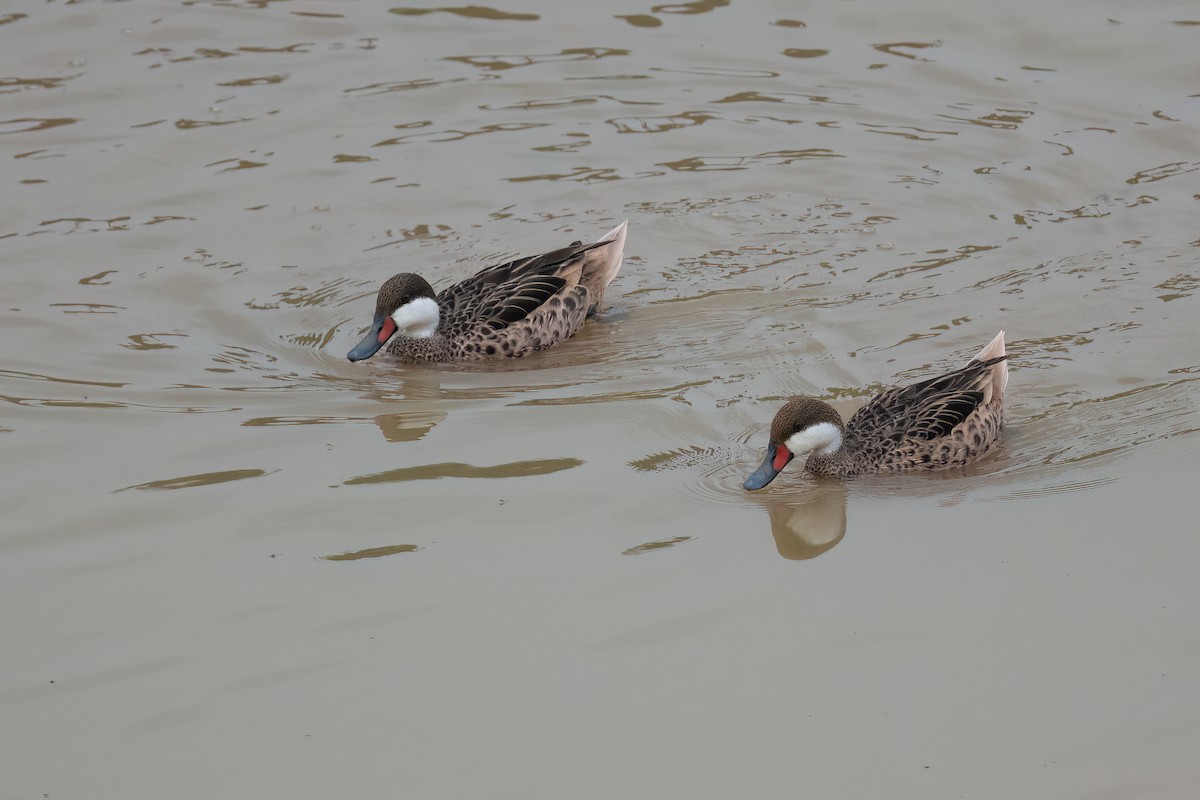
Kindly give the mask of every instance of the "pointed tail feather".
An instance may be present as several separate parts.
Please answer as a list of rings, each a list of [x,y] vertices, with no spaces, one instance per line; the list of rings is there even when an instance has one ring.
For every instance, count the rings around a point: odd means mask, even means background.
[[[620,238],[621,243],[620,247],[623,248],[626,233],[628,225],[628,218],[620,224],[598,239],[597,242],[604,242],[615,241]]]
[[[606,245],[589,250],[584,256],[582,282],[588,289],[594,299],[589,312],[598,310],[603,301],[605,287],[615,278],[621,267],[628,223],[627,219],[597,241]]]
[[[1007,355],[1006,354],[1004,336],[1004,331],[1002,330],[970,361],[975,362],[981,362]],[[1006,386],[1008,378],[1008,371],[1007,360],[1003,360],[992,366],[992,383],[1002,394]]]

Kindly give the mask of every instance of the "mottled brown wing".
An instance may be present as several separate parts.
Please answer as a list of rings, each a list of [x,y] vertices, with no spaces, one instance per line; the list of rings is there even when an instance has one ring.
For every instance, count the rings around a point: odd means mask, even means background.
[[[932,440],[947,435],[977,409],[984,397],[983,392],[969,391],[930,398],[911,419],[904,433],[905,436],[925,440]]]
[[[847,423],[847,436],[879,441],[889,439],[897,443],[907,437],[931,440],[947,434],[967,417],[984,401],[984,392],[977,388],[989,373],[991,366],[1007,357],[1003,356],[983,362],[974,361],[955,371],[915,384],[883,392],[857,411]]]
[[[484,321],[494,330],[499,330],[530,316],[548,300],[566,286],[567,280],[554,276],[532,276],[500,285],[496,293],[496,304]]]
[[[437,298],[442,313],[441,332],[451,336],[462,334],[485,323],[497,330],[527,317],[567,284],[567,280],[557,274],[563,267],[577,260],[585,252],[605,243],[596,243],[584,246],[574,245],[537,256],[520,259],[490,267],[440,293]]]

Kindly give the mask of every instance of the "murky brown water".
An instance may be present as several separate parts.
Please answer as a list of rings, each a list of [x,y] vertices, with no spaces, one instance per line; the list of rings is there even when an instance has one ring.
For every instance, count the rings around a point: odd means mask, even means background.
[[[4,456],[0,545],[0,795],[6,797],[764,797],[1183,797],[1200,781],[1195,495],[1200,259],[1200,12],[1193,3],[696,2],[667,5],[528,3],[435,8],[323,2],[27,3],[0,7],[0,245],[5,275],[0,435]],[[502,258],[597,236],[628,216],[630,246],[607,313],[565,346],[519,363],[455,371],[345,362],[383,278],[407,268],[444,284]],[[1000,453],[961,475],[816,482],[791,471],[759,495],[740,491],[781,397],[804,391],[832,398],[849,412],[870,391],[961,363],[1004,327],[1013,354],[1008,437]]]

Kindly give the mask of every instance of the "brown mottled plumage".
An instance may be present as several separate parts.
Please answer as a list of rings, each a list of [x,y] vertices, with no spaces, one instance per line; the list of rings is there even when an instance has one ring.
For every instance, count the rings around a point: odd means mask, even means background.
[[[409,272],[396,275],[383,284],[377,296],[375,322],[366,338],[347,355],[353,362],[370,356],[386,343],[386,352],[406,362],[432,362],[520,357],[552,346],[576,333],[588,317],[602,306],[605,289],[620,269],[627,228],[627,220],[593,244],[576,243],[558,250],[493,266],[435,295],[427,280]]]
[[[795,456],[810,453],[804,468],[817,475],[841,477],[865,473],[880,473],[965,466],[988,452],[999,439],[1003,423],[1003,394],[1008,375],[1003,330],[964,367],[920,383],[888,390],[870,400],[844,425],[834,408],[812,397],[796,397],[783,406],[773,420],[766,460],[744,484],[747,489],[763,488]]]

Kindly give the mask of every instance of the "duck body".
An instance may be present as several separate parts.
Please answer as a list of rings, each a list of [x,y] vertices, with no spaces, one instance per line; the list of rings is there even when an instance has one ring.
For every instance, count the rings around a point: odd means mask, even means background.
[[[586,319],[603,305],[605,289],[621,268],[627,225],[627,220],[596,242],[584,245],[580,241],[561,249],[493,266],[436,294],[425,279],[411,273],[401,273],[384,282],[378,293],[374,321],[366,337],[346,355],[352,362],[368,358],[380,350],[407,363],[464,361],[521,357],[550,347],[577,333]]]
[[[812,397],[795,397],[781,408],[772,423],[767,454],[761,466],[743,484],[748,491],[763,488],[796,456],[807,455],[805,469],[818,476],[843,477],[861,474],[944,469],[968,465],[990,451],[999,440],[1003,425],[1003,396],[1008,374],[1003,331],[962,368],[916,384],[892,389],[875,396],[844,424],[835,409]]]

